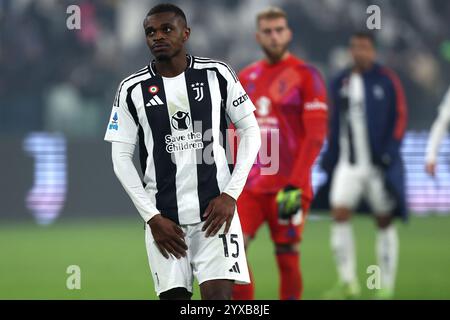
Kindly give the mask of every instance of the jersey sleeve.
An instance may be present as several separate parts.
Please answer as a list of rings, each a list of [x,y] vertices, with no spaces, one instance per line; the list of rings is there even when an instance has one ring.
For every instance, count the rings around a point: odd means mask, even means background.
[[[433,123],[429,137],[426,152],[426,163],[435,163],[437,159],[440,144],[445,136],[448,127],[450,123],[450,88],[449,88],[442,102],[438,108],[439,113],[437,118]]]
[[[249,97],[235,73],[231,68],[227,68],[224,76],[227,82],[227,96],[225,108],[226,108],[226,112],[232,122],[235,123],[242,119],[248,115],[254,112],[255,107]]]
[[[123,86],[119,85],[113,105],[109,121],[105,135],[104,140],[110,142],[120,142],[132,144],[136,144],[138,128],[137,123],[130,112],[129,103],[132,103],[131,96]]]
[[[441,103],[438,108],[439,113],[439,117],[442,117],[445,121],[450,122],[450,88],[449,88],[446,93]]]
[[[388,167],[391,163],[399,155],[402,140],[406,131],[408,115],[407,107],[407,103],[403,88],[399,78],[394,71],[383,67],[382,72],[390,83],[390,89],[392,93],[390,96],[389,122],[386,128],[389,134],[387,141],[383,144],[383,148],[378,155],[374,155],[375,162],[382,167]]]
[[[303,115],[304,118],[313,117],[326,117],[328,112],[327,97],[326,87],[322,78],[318,70],[312,67],[310,67],[303,72],[302,73],[303,79],[304,79],[302,87]]]
[[[301,188],[306,188],[306,194],[303,195],[306,201],[312,201],[312,195],[309,190],[311,185],[311,169],[319,154],[326,136],[327,130],[327,117],[328,113],[326,87],[319,72],[313,67],[304,70],[301,75],[303,80],[301,88],[302,96],[302,118],[301,118],[304,135],[301,145],[298,151],[288,184]]]

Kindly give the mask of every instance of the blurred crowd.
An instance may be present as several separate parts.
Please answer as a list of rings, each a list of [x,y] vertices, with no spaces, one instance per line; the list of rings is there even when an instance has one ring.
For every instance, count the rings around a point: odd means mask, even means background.
[[[144,66],[152,58],[145,44],[142,22],[147,11],[158,2],[139,0],[86,0],[78,1],[56,0],[0,0],[0,133],[22,134],[31,131],[60,131],[72,137],[92,137],[102,139],[117,85],[121,79]],[[181,6],[185,10],[192,32],[189,47],[192,54],[212,57],[226,61],[238,70],[262,55],[254,40],[256,12],[272,3],[282,7],[288,12],[294,34],[293,52],[318,66],[326,78],[330,79],[335,72],[349,63],[346,47],[350,33],[366,28],[366,8],[372,3],[381,7],[381,30],[376,31],[380,60],[398,72],[404,85],[410,109],[409,130],[428,130],[436,114],[436,108],[450,83],[450,2],[439,0],[424,1],[420,0],[375,1],[357,0],[244,0],[226,0],[207,1],[185,0],[172,2]],[[77,4],[81,10],[81,29],[69,30],[65,24],[68,17],[67,6]]]

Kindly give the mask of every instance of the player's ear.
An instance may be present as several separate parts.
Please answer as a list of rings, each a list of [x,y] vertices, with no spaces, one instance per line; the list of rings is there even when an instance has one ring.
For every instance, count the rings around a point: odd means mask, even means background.
[[[191,29],[189,27],[185,27],[184,30],[183,38],[183,42],[185,42],[189,39],[191,31]]]

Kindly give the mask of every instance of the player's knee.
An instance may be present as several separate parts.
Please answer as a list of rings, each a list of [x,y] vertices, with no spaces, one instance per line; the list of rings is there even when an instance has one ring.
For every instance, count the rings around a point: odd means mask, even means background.
[[[202,300],[231,300],[232,291],[230,289],[230,291],[222,289],[218,289],[214,290],[210,290],[205,293],[202,298]]]
[[[202,300],[231,300],[233,286],[234,282],[230,280],[211,280],[205,282],[200,285],[200,289],[202,298]]]
[[[190,300],[193,293],[189,292],[186,288],[181,287],[177,287],[161,293],[159,296],[160,300]]]
[[[351,212],[348,208],[342,207],[335,207],[337,208],[333,208],[332,212],[333,218],[336,222],[346,222],[350,220],[351,216]]]
[[[379,229],[385,229],[391,225],[393,220],[392,215],[378,215],[380,216],[376,216],[376,223]]]

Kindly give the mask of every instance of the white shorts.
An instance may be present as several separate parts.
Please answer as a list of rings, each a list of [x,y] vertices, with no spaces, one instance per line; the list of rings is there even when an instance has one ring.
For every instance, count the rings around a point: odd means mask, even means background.
[[[236,211],[229,230],[226,235],[223,234],[225,223],[215,236],[206,238],[202,229],[204,222],[191,225],[180,226],[186,235],[185,241],[188,248],[186,256],[178,259],[171,255],[168,260],[162,255],[156,245],[149,226],[146,223],[145,238],[146,247],[156,293],[159,297],[161,293],[177,287],[182,287],[192,292],[193,281],[195,276],[199,284],[209,280],[220,279],[226,279],[233,280],[238,283],[250,283],[250,279],[247,264],[242,232],[239,218]]]
[[[382,170],[374,166],[370,167],[362,167],[351,165],[347,163],[339,163],[335,170],[331,186],[330,197],[330,203],[332,207],[344,207],[353,210],[357,207],[361,199],[364,198],[375,214],[379,215],[390,214],[395,206],[395,202],[390,193],[386,190]]]

